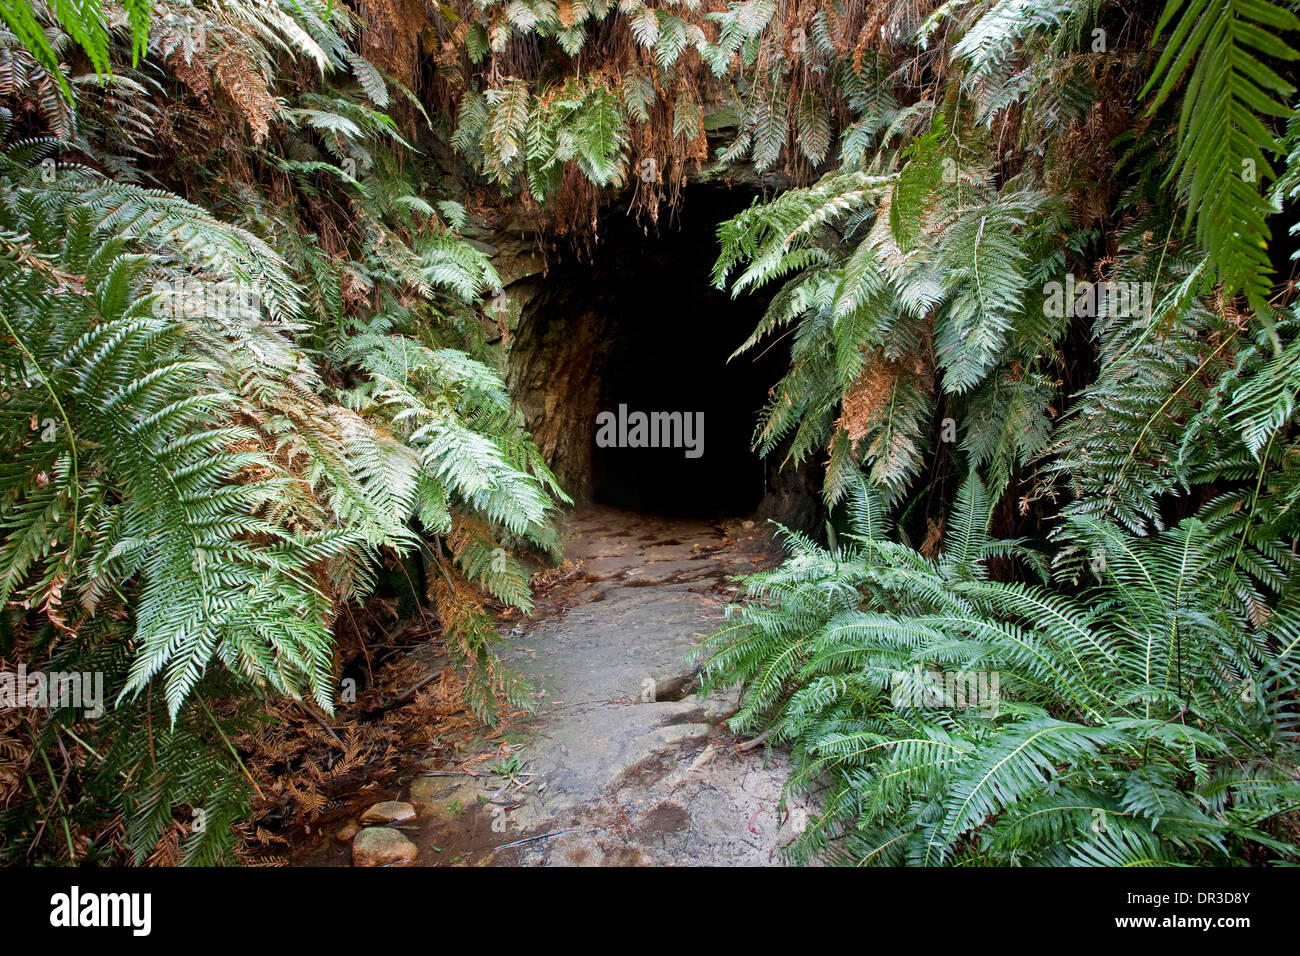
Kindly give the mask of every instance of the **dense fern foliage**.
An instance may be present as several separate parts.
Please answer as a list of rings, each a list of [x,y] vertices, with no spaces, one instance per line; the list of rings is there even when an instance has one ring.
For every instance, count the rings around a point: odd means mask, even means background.
[[[229,859],[253,784],[230,740],[268,695],[288,695],[328,714],[338,693],[332,624],[344,605],[370,593],[380,564],[412,559],[427,569],[428,591],[455,662],[465,667],[470,707],[488,721],[515,684],[496,666],[485,599],[528,608],[528,583],[515,549],[554,550],[551,514],[563,495],[516,416],[483,343],[476,302],[501,282],[487,258],[455,232],[465,215],[458,203],[417,196],[396,160],[407,145],[388,114],[390,83],[353,48],[357,25],[337,6],[253,4],[156,8],[146,44],[138,30],[107,29],[95,11],[54,9],[67,35],[47,16],[36,43],[21,18],[3,35],[0,213],[0,357],[5,395],[0,417],[0,600],[5,606],[0,658],[11,669],[102,673],[110,716],[91,721],[77,708],[6,713],[0,856],[143,861],[179,840],[179,858],[204,864]],[[169,133],[186,88],[248,132],[220,140],[216,159],[176,149],[191,164],[188,199],[161,187],[150,138]],[[257,163],[242,175],[228,163]]]
[[[1294,283],[1274,284],[1294,175],[1295,87],[1286,77],[1300,23],[1287,3],[1169,3],[1156,24],[1106,3],[999,2],[940,5],[891,62],[893,102],[869,108],[834,174],[755,206],[722,226],[715,281],[736,291],[778,283],[769,313],[741,351],[790,326],[792,361],[760,421],[756,443],[790,459],[825,458],[827,503],[837,507],[828,547],[789,532],[786,563],[747,580],[747,600],[702,651],[708,686],[744,681],[748,696],[732,725],[793,746],[798,770],[791,786],[818,793],[822,808],[795,848],[855,863],[934,865],[1256,863],[1297,859],[1297,723],[1297,342]],[[922,63],[934,74],[912,83]]]
[[[1297,806],[1294,649],[1300,626],[1293,592],[1261,624],[1225,608],[1224,594],[1253,587],[1243,568],[1223,559],[1233,534],[1192,517],[1157,535],[1137,539],[1113,524],[1093,518],[1072,518],[1069,531],[1107,558],[1092,587],[1070,597],[1048,586],[1041,558],[1019,542],[989,539],[989,497],[974,474],[962,486],[941,544],[932,558],[894,540],[882,499],[860,482],[849,490],[847,531],[831,550],[791,533],[791,556],[781,568],[749,578],[747,604],[731,627],[714,636],[709,677],[746,680],[749,692],[737,725],[770,724],[770,739],[792,745],[799,769],[792,787],[826,787],[823,809],[799,838],[795,850],[804,857],[830,847],[837,858],[884,865],[1126,865],[1263,860],[1296,853],[1277,819]],[[1007,583],[988,576],[991,560],[1014,557],[1038,577],[1031,583]]]
[[[1300,191],[1300,124],[1294,79],[1300,23],[1292,0],[1168,0],[1162,10],[1104,0],[458,0],[431,6],[284,0],[77,3],[7,0],[0,8],[0,668],[103,675],[106,708],[0,706],[0,861],[232,861],[257,786],[234,740],[285,698],[321,715],[337,703],[337,619],[375,590],[381,571],[417,575],[481,719],[520,695],[492,652],[493,607],[531,607],[522,552],[557,553],[553,514],[566,499],[510,403],[486,305],[507,282],[477,239],[488,220],[528,221],[540,237],[592,240],[600,212],[617,202],[652,228],[690,182],[741,179],[770,191],[720,227],[714,282],[740,296],[764,287],[771,305],[739,355],[780,342],[791,362],[759,415],[753,442],[764,454],[825,469],[826,541],[787,533],[788,561],[747,581],[746,599],[700,653],[707,685],[746,685],[734,727],[792,747],[795,788],[815,791],[819,808],[795,855],[885,864],[1258,863],[1297,860],[1297,708],[1300,320],[1295,311],[1294,203]]]

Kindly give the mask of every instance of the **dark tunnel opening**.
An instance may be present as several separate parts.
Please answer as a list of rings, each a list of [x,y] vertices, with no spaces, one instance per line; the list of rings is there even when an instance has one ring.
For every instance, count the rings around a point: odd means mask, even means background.
[[[625,286],[612,320],[616,330],[601,380],[598,427],[592,438],[592,499],[600,503],[641,511],[696,517],[738,515],[753,513],[767,491],[765,465],[749,445],[768,388],[781,376],[786,358],[779,349],[729,358],[759,322],[767,301],[756,296],[736,300],[711,286],[710,272],[718,250],[713,226],[742,208],[735,194],[714,190],[687,197],[680,230],[618,237]]]
[[[788,363],[788,344],[771,340],[727,361],[758,325],[770,298],[762,292],[735,298],[711,285],[711,271],[718,252],[716,225],[748,206],[752,191],[698,185],[687,190],[677,221],[647,233],[619,208],[602,217],[599,243],[588,256],[569,255],[554,259],[524,312],[512,351],[512,381],[534,435],[568,491],[577,499],[636,511],[683,517],[774,516],[805,527],[814,508],[807,478],[778,472],[775,461],[765,461],[750,447],[758,415]]]

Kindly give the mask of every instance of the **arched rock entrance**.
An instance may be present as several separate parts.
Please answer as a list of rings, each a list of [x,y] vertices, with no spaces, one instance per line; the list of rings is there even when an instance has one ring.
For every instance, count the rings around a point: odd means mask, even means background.
[[[647,234],[621,209],[611,209],[602,219],[598,242],[587,254],[552,254],[545,273],[527,279],[524,300],[510,343],[509,382],[531,433],[572,497],[642,512],[695,517],[770,516],[805,529],[817,524],[817,466],[779,473],[776,460],[763,461],[750,447],[758,414],[789,360],[786,343],[769,341],[729,362],[728,358],[755,328],[769,301],[762,293],[735,299],[711,286],[710,275],[717,253],[716,224],[749,205],[753,192],[703,185],[688,189],[678,221]]]

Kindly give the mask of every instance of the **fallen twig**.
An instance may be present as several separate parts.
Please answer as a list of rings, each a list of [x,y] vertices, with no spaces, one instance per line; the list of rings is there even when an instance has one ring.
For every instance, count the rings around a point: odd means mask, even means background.
[[[600,828],[594,827],[587,828],[571,828],[554,831],[529,837],[494,848],[494,850],[501,850],[556,836],[570,833],[585,832],[595,832]]]
[[[424,776],[462,776],[477,777],[483,775],[473,773],[466,771],[449,771],[427,770],[420,770],[417,775]]]
[[[300,701],[299,704],[301,709],[306,713],[327,732],[341,750],[346,751],[346,746],[332,727],[312,708],[305,703]]]
[[[735,752],[744,752],[753,749],[766,741],[774,728],[769,729],[753,739],[742,744],[736,745],[733,748]]]
[[[632,698],[628,697],[622,698],[597,699],[566,703],[557,706],[546,711],[538,712],[530,716],[539,717],[546,716],[557,711],[571,707],[595,704],[619,704],[630,705],[636,702]]]
[[[416,693],[424,687],[442,675],[438,673],[434,673],[427,676],[388,703],[372,709],[361,715],[359,719],[369,721],[387,712],[403,705],[413,698]]]

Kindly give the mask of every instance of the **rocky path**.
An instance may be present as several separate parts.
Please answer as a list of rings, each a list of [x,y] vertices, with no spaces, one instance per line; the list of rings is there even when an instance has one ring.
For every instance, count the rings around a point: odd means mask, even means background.
[[[415,865],[779,865],[779,846],[791,840],[804,808],[791,804],[782,826],[776,809],[786,771],[783,760],[757,747],[744,752],[722,722],[735,710],[734,694],[699,701],[685,655],[722,621],[724,607],[736,594],[731,577],[777,561],[777,549],[764,529],[748,521],[707,522],[646,517],[595,506],[577,511],[566,524],[567,556],[578,565],[507,638],[506,663],[529,678],[536,692],[536,714],[521,722],[505,757],[476,767],[477,776],[433,770],[414,778],[404,795],[417,817],[401,825],[416,852]],[[387,843],[387,834],[363,842]]]

